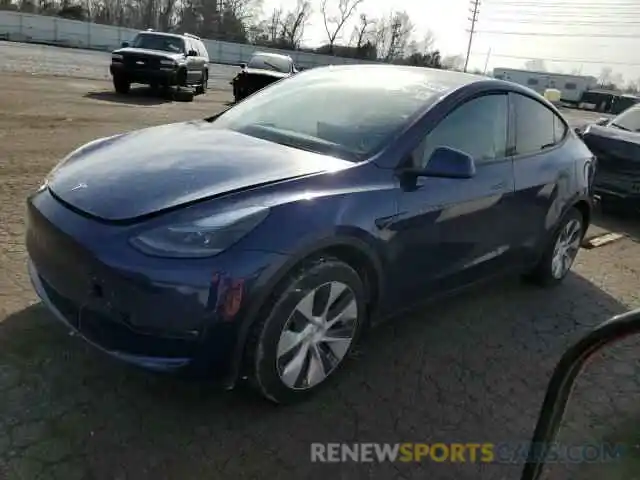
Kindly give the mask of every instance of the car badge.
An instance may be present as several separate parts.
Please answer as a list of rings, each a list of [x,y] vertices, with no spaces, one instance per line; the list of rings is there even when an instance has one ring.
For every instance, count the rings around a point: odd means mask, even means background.
[[[89,186],[85,183],[79,183],[79,184],[72,188],[71,191],[74,191],[87,188]]]

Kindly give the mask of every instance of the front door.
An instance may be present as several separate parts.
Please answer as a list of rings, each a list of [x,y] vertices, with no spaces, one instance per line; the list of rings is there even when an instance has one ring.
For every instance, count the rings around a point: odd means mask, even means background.
[[[511,249],[510,225],[513,205],[514,183],[512,159],[507,156],[509,114],[507,94],[492,94],[475,98],[455,108],[430,132],[414,155],[415,167],[426,165],[433,150],[439,146],[447,146],[469,153],[475,159],[477,172],[472,179],[418,178],[413,184],[401,186],[399,197],[399,217],[392,227],[395,231],[393,263],[396,269],[392,283],[397,306],[407,306],[428,296],[461,287],[506,268],[510,265]]]

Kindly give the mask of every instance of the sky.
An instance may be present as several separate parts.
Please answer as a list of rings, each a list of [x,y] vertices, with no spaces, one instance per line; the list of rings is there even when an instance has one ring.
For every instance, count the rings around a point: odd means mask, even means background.
[[[599,77],[603,67],[610,67],[614,74],[623,75],[625,81],[640,82],[640,0],[481,0],[468,68],[484,70],[486,64],[489,72],[494,68],[523,68],[526,61],[533,59],[545,59],[546,70],[569,73],[573,70],[580,70],[582,74]],[[406,10],[414,24],[416,40],[420,40],[428,30],[435,36],[435,46],[445,55],[465,55],[468,43],[472,2],[468,0],[364,0],[357,12],[375,16],[384,16],[395,10]],[[320,0],[312,0],[314,12],[306,28],[303,43],[308,46],[317,46],[326,42],[327,36],[320,11]],[[285,11],[295,9],[296,0],[263,0],[263,14],[267,14],[275,8],[282,7]],[[344,29],[344,44],[348,41],[353,28],[353,22]],[[515,35],[528,32],[536,35]],[[339,0],[328,0],[336,5]],[[357,23],[357,14],[352,19]]]

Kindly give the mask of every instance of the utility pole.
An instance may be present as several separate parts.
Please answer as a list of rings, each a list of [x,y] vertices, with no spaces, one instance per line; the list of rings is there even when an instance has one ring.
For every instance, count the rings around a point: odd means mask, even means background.
[[[471,27],[469,31],[469,39],[467,52],[463,71],[466,72],[469,60],[471,49],[472,44],[473,36],[475,32],[475,26],[478,18],[479,10],[480,0],[470,0],[470,5],[471,7],[469,11],[473,15],[469,19],[471,22]]]
[[[491,54],[491,47],[488,51],[486,58],[485,63],[483,74],[486,75],[487,70],[488,66],[488,64]]]

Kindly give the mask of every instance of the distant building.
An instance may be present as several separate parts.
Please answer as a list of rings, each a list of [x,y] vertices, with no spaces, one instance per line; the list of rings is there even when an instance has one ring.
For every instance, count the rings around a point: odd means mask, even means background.
[[[569,103],[578,104],[585,92],[596,87],[598,82],[596,77],[592,76],[573,75],[548,72],[523,70],[504,68],[496,68],[493,72],[494,77],[500,79],[513,82],[530,88],[543,95],[545,91],[550,88],[559,90],[561,94],[561,101]]]

